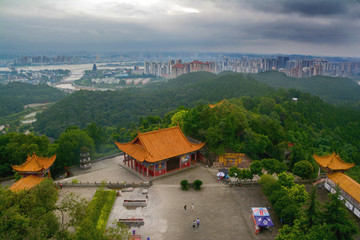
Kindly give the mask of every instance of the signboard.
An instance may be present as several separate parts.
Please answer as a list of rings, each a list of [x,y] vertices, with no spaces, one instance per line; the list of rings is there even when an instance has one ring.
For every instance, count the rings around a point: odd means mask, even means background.
[[[242,158],[246,155],[243,153],[226,153],[222,156],[219,156],[219,163],[222,163],[224,167],[225,166],[236,166],[242,162]]]
[[[341,201],[345,198],[341,195],[338,196],[339,200],[341,200]]]
[[[349,202],[346,200],[345,203],[345,205],[348,209],[353,210],[353,205]]]
[[[336,190],[332,188],[331,188],[330,192],[333,194],[337,193],[336,192]]]

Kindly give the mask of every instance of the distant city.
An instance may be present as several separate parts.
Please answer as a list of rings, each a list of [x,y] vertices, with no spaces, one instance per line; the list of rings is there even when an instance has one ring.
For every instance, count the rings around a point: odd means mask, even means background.
[[[279,56],[275,58],[268,58],[264,57],[258,58],[247,58],[249,57],[235,58],[225,57],[221,60],[204,62],[196,60],[187,63],[180,60],[172,60],[166,63],[158,62],[144,62],[144,73],[167,77],[174,78],[186,73],[202,71],[217,73],[224,71],[230,71],[244,73],[256,73],[273,70],[285,73],[288,77],[301,78],[305,78],[320,75],[339,77],[356,77],[360,75],[360,62],[346,61],[331,61],[319,58],[309,59],[291,59],[286,56]]]
[[[360,60],[355,58],[329,57],[321,57],[297,55],[282,55],[278,56],[243,54],[205,53],[128,53],[126,54],[103,55],[65,56],[60,55],[50,56],[43,55],[35,56],[24,56],[13,58],[0,58],[0,66],[9,68],[11,70],[27,66],[58,65],[100,63],[107,63],[108,65],[125,63],[134,67],[133,72],[137,74],[153,75],[159,77],[174,78],[186,73],[202,71],[212,72],[216,74],[225,71],[230,71],[244,73],[256,73],[273,70],[285,73],[288,77],[303,78],[321,75],[339,77],[360,78]],[[0,71],[4,73],[4,68]]]

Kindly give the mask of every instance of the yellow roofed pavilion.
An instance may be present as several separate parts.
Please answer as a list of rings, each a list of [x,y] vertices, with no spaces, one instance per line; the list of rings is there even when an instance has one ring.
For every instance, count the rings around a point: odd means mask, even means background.
[[[49,158],[43,157],[39,157],[34,153],[31,157],[29,154],[27,160],[22,164],[13,166],[11,167],[21,175],[43,175],[47,172],[54,162],[56,158],[56,155],[53,156]]]
[[[28,190],[32,188],[43,181],[45,179],[44,177],[40,177],[36,175],[30,175],[23,178],[22,178],[13,184],[9,189],[10,190],[14,192],[20,191],[23,190]]]
[[[144,133],[138,133],[137,137],[131,142],[127,143],[120,143],[116,142],[116,144],[120,150],[134,158],[140,162],[144,162],[153,163],[170,158],[192,152],[196,151],[203,147],[205,143],[193,143],[189,142],[178,126]]]
[[[23,164],[19,165],[12,166],[13,169],[18,172],[18,174],[25,176],[19,180],[12,185],[9,190],[13,191],[28,190],[35,186],[41,182],[46,178],[42,177],[48,172],[50,178],[50,172],[49,170],[56,158],[56,155],[49,158],[43,157],[39,157],[34,153],[31,157],[29,154],[27,160]]]
[[[323,156],[319,156],[315,154],[313,154],[313,156],[316,162],[325,170],[329,172],[330,171],[344,171],[354,167],[355,164],[351,163],[347,163],[342,160],[339,155],[334,152],[330,155]]]

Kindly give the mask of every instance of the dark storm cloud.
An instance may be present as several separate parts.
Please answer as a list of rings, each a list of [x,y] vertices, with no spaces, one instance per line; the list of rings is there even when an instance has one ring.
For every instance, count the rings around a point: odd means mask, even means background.
[[[316,1],[306,1],[302,2],[296,1],[289,1],[285,2],[282,6],[282,13],[290,13],[292,12],[301,14],[307,16],[330,16],[335,15],[344,14],[347,12],[347,8],[344,4],[340,2],[330,1],[318,1],[314,0]]]
[[[297,0],[271,0],[267,1],[261,0],[250,0],[248,3],[256,9],[266,12],[282,13],[283,14],[296,13],[301,15],[310,17],[323,16],[330,16],[347,14],[351,8],[354,4],[349,2],[347,3],[343,1],[321,0],[305,0],[301,1]]]

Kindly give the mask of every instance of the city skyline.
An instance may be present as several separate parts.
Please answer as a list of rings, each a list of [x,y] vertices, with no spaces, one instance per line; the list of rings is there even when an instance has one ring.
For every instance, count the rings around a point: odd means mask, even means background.
[[[158,52],[166,51],[210,52],[269,54],[296,54],[326,56],[360,57],[360,4],[356,1],[329,1],[319,0],[315,1],[305,0],[292,1],[288,0],[268,1],[259,0],[219,1],[177,1],[149,0],[143,1],[109,0],[99,1],[95,0],[61,1],[39,0],[34,1],[4,0],[0,2],[0,53],[12,54],[35,52],[72,52],[76,51],[99,52],[146,51]]]

